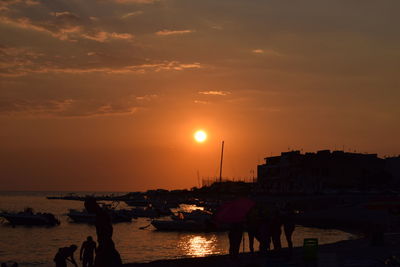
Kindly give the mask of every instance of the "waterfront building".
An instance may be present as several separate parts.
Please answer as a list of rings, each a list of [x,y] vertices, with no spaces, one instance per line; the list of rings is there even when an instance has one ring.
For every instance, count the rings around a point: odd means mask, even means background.
[[[395,182],[400,184],[400,155],[396,157],[391,157],[385,158],[385,171],[389,173]]]
[[[264,191],[282,193],[296,192],[309,193],[322,192],[328,190],[344,189],[363,190],[378,189],[388,184],[392,179],[391,174],[387,171],[385,159],[380,158],[375,154],[371,154],[353,153],[341,151],[320,150],[315,153],[302,153],[298,151],[282,152],[280,156],[274,156],[265,158],[265,163],[257,166],[257,181],[260,187]]]

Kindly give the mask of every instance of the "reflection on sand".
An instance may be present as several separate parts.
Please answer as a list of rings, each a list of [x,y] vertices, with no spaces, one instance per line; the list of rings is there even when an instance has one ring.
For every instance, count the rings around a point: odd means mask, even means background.
[[[178,245],[179,248],[183,250],[186,255],[191,256],[199,257],[214,254],[218,253],[217,252],[216,246],[217,242],[217,237],[214,235],[209,236],[205,237],[200,235],[188,235],[181,239]]]

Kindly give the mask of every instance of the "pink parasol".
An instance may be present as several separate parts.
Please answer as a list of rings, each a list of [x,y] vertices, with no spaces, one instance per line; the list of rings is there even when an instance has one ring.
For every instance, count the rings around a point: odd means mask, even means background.
[[[216,223],[237,223],[244,222],[246,219],[247,214],[250,210],[256,203],[252,200],[247,198],[240,198],[233,201],[222,204],[216,213],[214,219]]]

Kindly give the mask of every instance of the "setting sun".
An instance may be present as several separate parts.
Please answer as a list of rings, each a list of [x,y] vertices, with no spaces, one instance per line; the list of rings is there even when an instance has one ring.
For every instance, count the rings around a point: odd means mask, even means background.
[[[206,132],[203,131],[203,130],[199,130],[195,132],[194,137],[195,140],[200,143],[204,142],[207,138],[207,136]]]

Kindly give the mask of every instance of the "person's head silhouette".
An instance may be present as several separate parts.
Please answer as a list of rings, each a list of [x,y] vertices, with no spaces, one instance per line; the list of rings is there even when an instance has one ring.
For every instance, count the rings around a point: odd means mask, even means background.
[[[78,249],[77,245],[73,245],[75,244],[72,245],[69,247],[71,251],[74,251],[72,252],[76,251],[77,247]]]
[[[91,197],[87,197],[85,200],[84,205],[86,209],[89,213],[96,213],[99,209],[99,207],[95,199],[96,198]]]
[[[87,239],[87,241],[93,241],[93,240],[92,236],[88,236]]]

